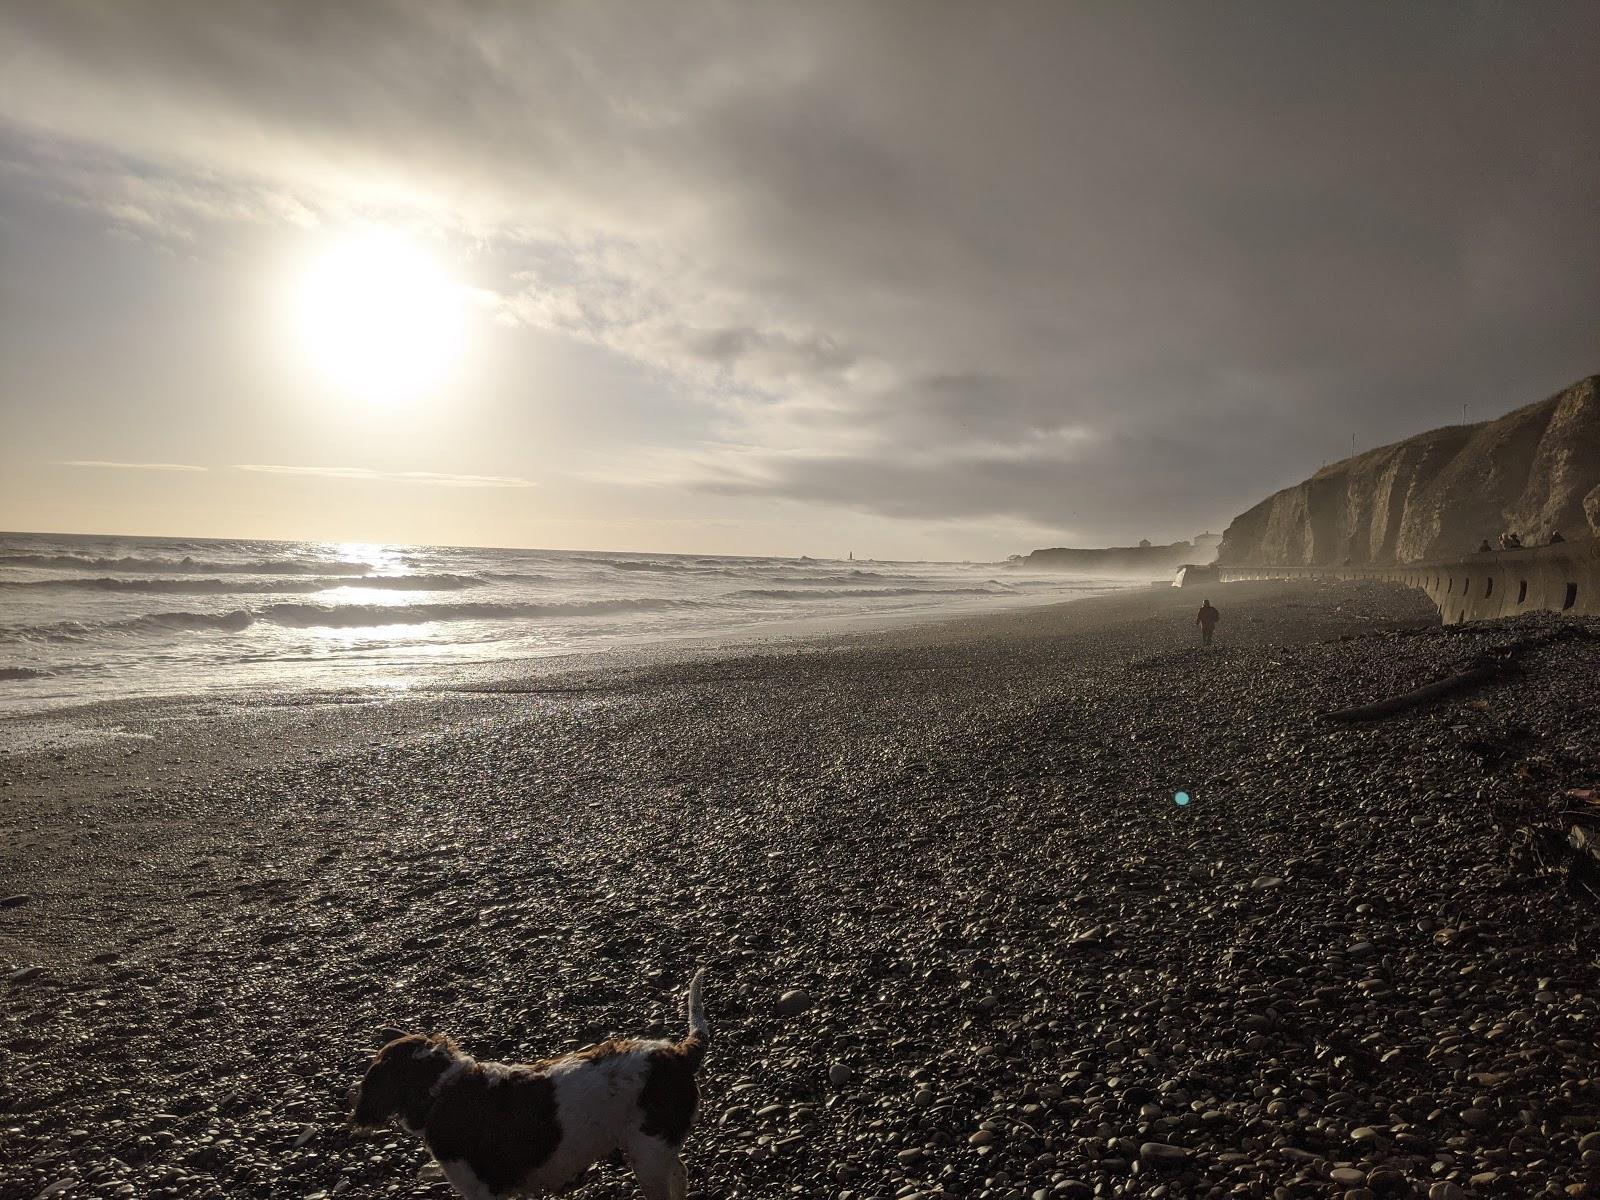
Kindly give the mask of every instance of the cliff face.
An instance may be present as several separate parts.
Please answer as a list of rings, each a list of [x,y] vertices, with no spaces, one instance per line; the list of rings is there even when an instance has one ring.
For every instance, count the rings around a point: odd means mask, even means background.
[[[1435,430],[1328,465],[1301,484],[1278,492],[1235,519],[1225,531],[1218,563],[1273,565],[1397,564],[1468,553],[1505,530],[1517,531],[1530,545],[1558,529],[1568,538],[1600,536],[1600,376],[1592,376],[1549,398],[1485,423]]]

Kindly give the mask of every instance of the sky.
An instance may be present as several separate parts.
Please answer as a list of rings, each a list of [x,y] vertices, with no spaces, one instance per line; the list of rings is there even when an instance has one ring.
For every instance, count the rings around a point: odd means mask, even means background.
[[[1572,3],[894,3],[520,3],[0,0],[0,529],[858,557],[993,559],[1043,546],[1185,540],[1350,452],[1539,400],[1600,367],[1600,108],[1594,90],[1600,4]]]

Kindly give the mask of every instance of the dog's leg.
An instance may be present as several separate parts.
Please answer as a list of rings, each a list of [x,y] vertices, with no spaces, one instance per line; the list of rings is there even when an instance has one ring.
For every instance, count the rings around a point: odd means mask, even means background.
[[[497,1194],[486,1186],[482,1182],[468,1164],[462,1161],[453,1161],[439,1164],[446,1178],[463,1200],[498,1200]]]
[[[639,1137],[629,1145],[627,1152],[640,1188],[646,1200],[684,1200],[686,1193],[686,1173],[674,1146],[653,1137]]]

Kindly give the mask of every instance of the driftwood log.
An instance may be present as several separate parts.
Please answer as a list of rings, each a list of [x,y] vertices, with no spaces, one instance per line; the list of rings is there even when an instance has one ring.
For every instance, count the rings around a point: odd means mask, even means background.
[[[1376,702],[1329,712],[1324,716],[1329,720],[1339,722],[1355,722],[1379,719],[1431,702],[1460,689],[1494,681],[1512,665],[1506,662],[1473,667],[1421,687]]]
[[[1568,638],[1592,638],[1597,636],[1584,626],[1573,624],[1512,642],[1489,655],[1473,659],[1451,675],[1409,691],[1374,702],[1324,713],[1324,719],[1344,723],[1381,719],[1434,701],[1462,689],[1494,682],[1515,670],[1520,657],[1529,650]]]

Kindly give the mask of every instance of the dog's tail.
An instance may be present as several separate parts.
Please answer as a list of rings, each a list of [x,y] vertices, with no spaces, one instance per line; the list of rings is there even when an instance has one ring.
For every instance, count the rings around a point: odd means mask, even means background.
[[[694,1069],[698,1069],[710,1042],[711,1031],[703,1007],[701,995],[701,981],[706,970],[702,967],[695,972],[689,984],[686,999],[686,1010],[689,1030],[679,1045]]]

